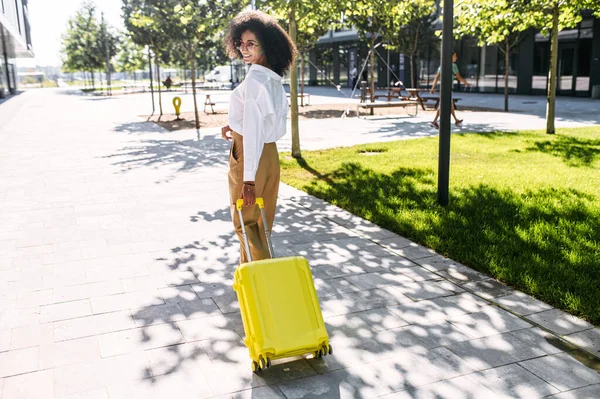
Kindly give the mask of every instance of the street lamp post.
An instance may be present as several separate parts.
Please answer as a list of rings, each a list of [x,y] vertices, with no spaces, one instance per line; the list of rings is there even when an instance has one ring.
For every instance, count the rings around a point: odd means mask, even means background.
[[[453,0],[444,0],[443,10],[441,70],[440,114],[439,153],[438,178],[438,203],[444,206],[448,204],[449,190],[450,143],[451,127],[451,94],[453,78],[452,71],[453,22]]]

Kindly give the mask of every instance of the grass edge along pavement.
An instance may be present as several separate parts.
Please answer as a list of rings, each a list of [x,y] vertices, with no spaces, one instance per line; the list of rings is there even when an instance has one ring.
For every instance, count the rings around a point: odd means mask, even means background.
[[[450,183],[450,204],[445,208],[436,203],[437,183],[438,137],[371,144],[318,151],[303,151],[303,158],[296,160],[287,153],[281,153],[282,181],[427,247],[439,253],[595,324],[600,326],[600,127],[559,129],[556,135],[547,135],[540,131],[473,133],[452,135]]]

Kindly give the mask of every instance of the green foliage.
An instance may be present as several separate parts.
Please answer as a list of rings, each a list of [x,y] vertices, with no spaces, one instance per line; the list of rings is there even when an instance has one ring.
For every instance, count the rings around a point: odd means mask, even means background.
[[[68,22],[68,27],[62,38],[62,47],[61,51],[63,59],[63,68],[64,72],[91,71],[105,69],[106,65],[106,54],[105,39],[108,46],[110,59],[115,56],[119,42],[117,35],[112,28],[98,21],[95,6],[92,1],[86,1],[76,13]]]
[[[283,181],[430,248],[443,255],[491,276],[594,323],[600,324],[600,184],[600,128],[561,129],[559,135],[549,136],[541,132],[454,134],[450,191],[452,199],[446,208],[436,202],[438,138],[430,138],[364,145],[323,151],[304,152],[304,159],[294,160],[285,153],[281,155]]]
[[[124,72],[132,72],[145,69],[147,60],[146,55],[144,52],[144,48],[134,43],[130,36],[126,36],[122,42],[120,48],[120,50],[117,56],[119,71]]]
[[[318,39],[330,30],[338,28],[342,26],[341,19],[341,13],[345,4],[342,2],[330,2],[314,0],[306,1],[301,1],[261,0],[256,3],[258,8],[274,16],[287,29],[289,29],[289,14],[293,5],[295,8],[295,18],[297,26],[297,30],[296,45],[299,53],[304,54],[311,50],[315,45]]]

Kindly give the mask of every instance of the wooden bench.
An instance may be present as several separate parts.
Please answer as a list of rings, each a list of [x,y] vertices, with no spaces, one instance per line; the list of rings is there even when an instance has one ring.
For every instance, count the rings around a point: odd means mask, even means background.
[[[399,101],[377,102],[362,102],[358,103],[357,108],[357,116],[360,117],[360,109],[362,108],[370,110],[374,109],[381,108],[402,107],[406,109],[407,113],[411,116],[416,116],[418,112],[418,107],[421,102],[414,100],[401,100]],[[412,106],[416,107],[414,115],[409,113],[407,108]]]
[[[422,99],[423,103],[427,103],[429,101],[433,101],[435,102],[433,108],[436,109],[438,108],[440,100],[440,96],[429,96],[425,95],[427,96],[421,96],[421,101]],[[454,106],[454,107],[457,111],[458,108],[456,104],[457,102],[461,100],[461,98],[457,98],[453,97],[452,99]]]

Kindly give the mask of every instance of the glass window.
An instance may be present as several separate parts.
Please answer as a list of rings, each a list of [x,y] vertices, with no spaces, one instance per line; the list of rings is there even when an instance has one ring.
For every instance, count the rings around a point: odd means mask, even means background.
[[[591,56],[592,52],[592,39],[583,39],[579,41],[579,45],[577,61],[578,65],[577,68],[576,91],[581,92],[586,92],[590,90],[590,75],[592,60]]]
[[[536,37],[534,47],[534,52],[532,86],[534,93],[541,91],[546,92],[547,90],[547,79],[549,68],[549,42],[547,38],[543,38],[539,33]]]

